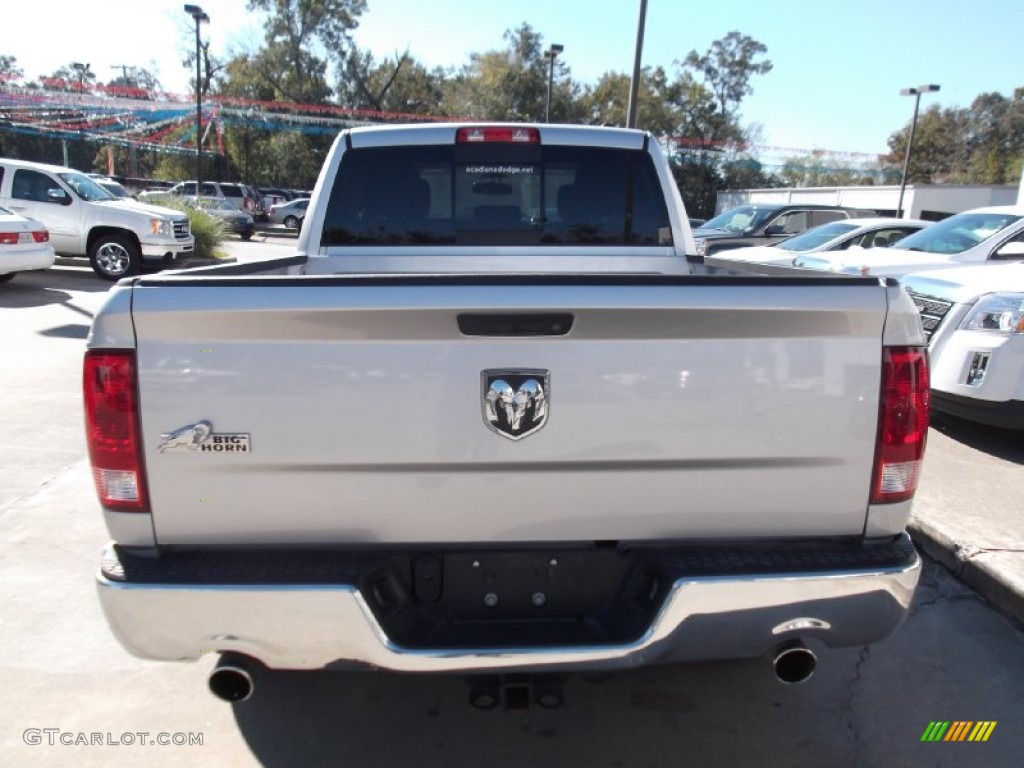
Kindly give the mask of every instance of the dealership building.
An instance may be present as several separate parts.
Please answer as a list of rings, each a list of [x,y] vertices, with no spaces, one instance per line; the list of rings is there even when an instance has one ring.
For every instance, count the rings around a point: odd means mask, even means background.
[[[881,216],[895,216],[899,202],[900,185],[886,186],[812,187],[752,189],[718,192],[715,215],[745,204],[771,203],[800,204],[821,204],[876,211]],[[1021,188],[1016,185],[906,185],[903,197],[903,217],[930,220],[939,220],[953,214],[974,208],[998,205],[1016,205]]]

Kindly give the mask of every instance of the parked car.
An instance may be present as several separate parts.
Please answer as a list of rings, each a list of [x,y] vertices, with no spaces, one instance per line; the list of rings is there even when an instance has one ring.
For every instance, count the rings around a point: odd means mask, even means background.
[[[0,208],[0,283],[8,282],[20,271],[38,270],[48,268],[54,264],[55,252],[49,241],[49,232],[41,222],[21,216],[4,208]]]
[[[852,274],[899,277],[910,272],[1024,258],[1024,207],[995,206],[970,210],[939,221],[901,240],[897,246],[881,251],[876,250],[802,256],[794,261],[795,266]]]
[[[698,255],[704,257],[725,250],[748,246],[771,244],[821,224],[837,220],[857,217],[876,216],[875,212],[836,206],[796,204],[759,204],[739,206],[723,213],[706,222],[693,232]]]
[[[271,206],[290,201],[294,198],[288,191],[281,188],[264,187],[257,190],[261,195],[263,199],[265,208],[268,212]]]
[[[807,254],[847,250],[854,248],[867,249],[891,246],[903,238],[931,224],[923,220],[873,217],[838,220],[817,226],[772,245],[755,246],[732,249],[715,254],[714,259],[754,262],[763,264],[792,265],[795,258]]]
[[[292,229],[296,229],[300,228],[301,223],[305,216],[307,208],[309,203],[309,199],[299,199],[271,206],[268,212],[268,218],[270,223],[275,224],[282,224],[287,227]]]
[[[262,206],[262,199],[255,190],[247,185],[238,183],[219,183],[219,187],[229,203],[235,208],[248,214],[255,219],[262,216],[265,212]]]
[[[902,276],[901,282],[918,308],[925,333],[929,340],[931,402],[934,409],[989,425],[1024,430],[1024,262],[987,264],[920,272]]]
[[[109,192],[117,198],[126,199],[133,199],[132,195],[123,185],[116,181],[101,175],[87,174],[96,184]]]
[[[158,204],[172,199],[197,198],[197,181],[181,181],[168,189],[158,190],[148,190],[138,195],[138,200],[145,202],[153,202]],[[233,203],[219,182],[211,182],[203,181],[202,186],[202,192],[201,197],[205,199],[218,199],[228,203],[237,208]]]
[[[195,204],[198,208],[221,221],[226,231],[236,234],[243,240],[250,240],[255,230],[254,218],[249,214],[238,209],[226,202],[216,199],[201,199]]]

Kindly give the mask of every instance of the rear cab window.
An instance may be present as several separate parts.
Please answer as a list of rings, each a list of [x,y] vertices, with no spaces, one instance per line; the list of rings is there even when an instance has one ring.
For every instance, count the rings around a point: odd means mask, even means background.
[[[359,148],[345,151],[329,198],[321,240],[321,246],[468,245],[586,245],[607,246],[642,245],[673,245],[667,208],[652,159],[646,151],[615,148],[489,142]]]

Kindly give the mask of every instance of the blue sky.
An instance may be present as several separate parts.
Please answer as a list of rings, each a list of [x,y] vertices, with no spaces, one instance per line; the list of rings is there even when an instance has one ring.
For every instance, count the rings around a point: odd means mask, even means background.
[[[765,44],[775,69],[753,81],[754,92],[740,108],[744,124],[759,123],[765,154],[769,147],[874,154],[887,152],[886,138],[911,120],[913,99],[898,95],[901,88],[928,83],[940,83],[942,91],[922,97],[922,111],[931,105],[966,107],[979,93],[995,91],[1010,97],[1015,87],[1024,87],[1024,3],[1019,0],[863,0],[841,4],[807,0],[723,0],[700,3],[683,0],[648,0],[643,64],[670,69],[692,49],[702,51],[734,29]],[[370,0],[354,38],[380,58],[406,50],[428,66],[462,65],[470,52],[503,48],[502,32],[528,21],[548,43],[564,44],[563,60],[576,80],[592,83],[605,71],[631,72],[640,0],[519,0],[497,3],[484,0]],[[103,81],[116,75],[113,65],[134,64],[156,69],[166,89],[185,92],[189,77],[180,60],[193,42],[192,22],[176,0],[48,0],[46,11],[46,36],[14,32],[39,28],[39,4],[5,2],[0,33],[0,53],[16,56],[29,77],[48,73],[72,60],[89,62]],[[212,19],[202,32],[220,55],[258,46],[263,34],[259,18],[246,12],[246,0],[199,0]]]

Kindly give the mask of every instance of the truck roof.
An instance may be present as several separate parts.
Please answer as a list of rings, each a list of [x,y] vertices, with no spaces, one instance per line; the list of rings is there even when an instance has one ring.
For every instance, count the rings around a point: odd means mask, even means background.
[[[349,129],[348,133],[354,148],[378,146],[421,144],[455,144],[458,129],[469,128],[504,128],[534,130],[539,132],[541,144],[609,147],[631,149],[641,149],[649,136],[647,132],[641,130],[599,126],[488,122],[453,122],[413,125],[365,126]]]
[[[16,159],[4,158],[0,158],[0,163],[37,170],[47,171],[53,173],[65,173],[69,172],[86,174],[74,168],[63,166]]]

